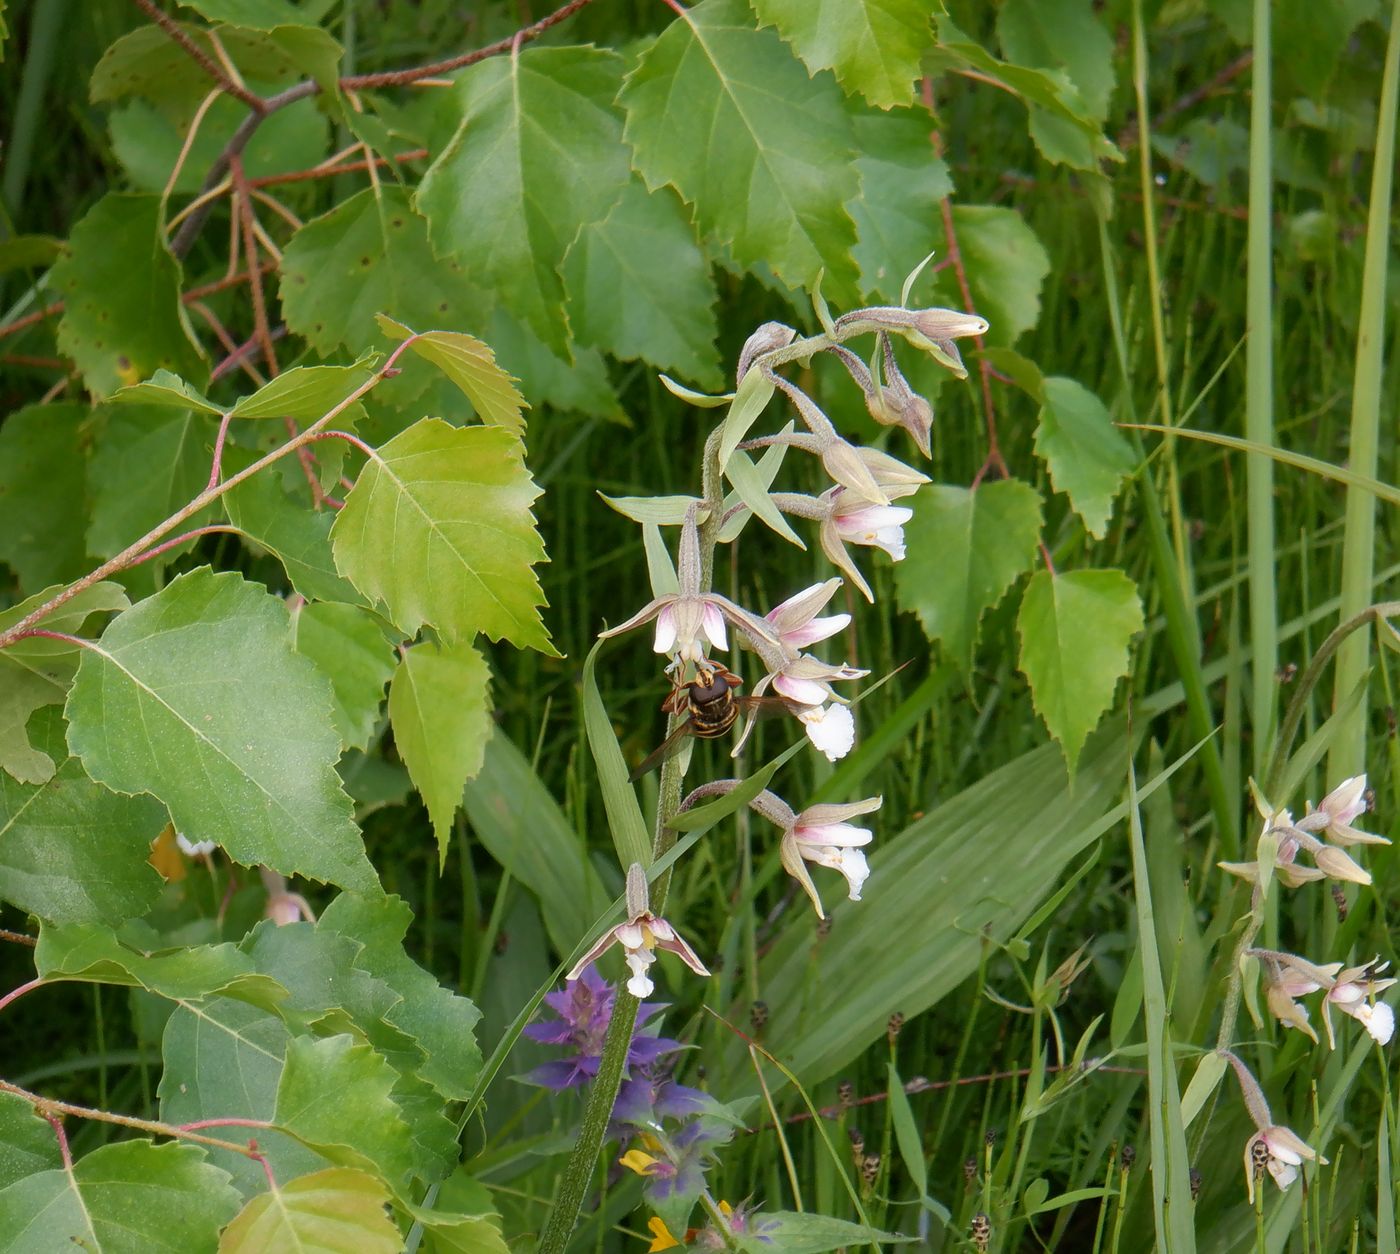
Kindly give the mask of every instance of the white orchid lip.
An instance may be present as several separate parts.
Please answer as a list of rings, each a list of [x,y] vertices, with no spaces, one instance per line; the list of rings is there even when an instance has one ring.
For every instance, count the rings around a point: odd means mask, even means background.
[[[854,717],[845,705],[833,704],[828,706],[817,705],[803,710],[797,715],[803,723],[806,734],[811,743],[831,761],[836,761],[846,756],[853,748],[855,736]]]

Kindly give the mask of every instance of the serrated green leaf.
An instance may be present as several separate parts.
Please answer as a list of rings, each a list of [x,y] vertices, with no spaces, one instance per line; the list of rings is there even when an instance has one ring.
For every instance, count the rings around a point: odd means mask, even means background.
[[[504,1239],[498,1218],[458,1214],[415,1207],[411,1212],[414,1218],[423,1224],[426,1239],[425,1248],[430,1254],[509,1254],[510,1248]]]
[[[1016,577],[1032,565],[1041,526],[1041,498],[1033,487],[1016,479],[984,483],[971,490],[949,485],[927,485],[905,504],[913,508],[914,516],[905,526],[906,558],[893,569],[901,608],[916,612],[929,640],[942,640],[949,655],[964,673],[970,672],[981,615],[999,601]]]
[[[582,679],[585,729],[598,777],[610,830],[621,867],[625,870],[635,863],[647,869],[652,861],[651,841],[627,771],[622,752],[597,686],[595,675],[597,656],[603,642],[597,641],[585,660]]]
[[[614,100],[621,82],[623,59],[614,52],[590,47],[529,48],[512,56],[487,59],[462,72],[457,90],[462,120],[453,139],[424,176],[417,195],[435,250],[455,257],[557,353],[566,351],[569,336],[558,267],[580,229],[606,216],[627,179],[628,159]]]
[[[1061,747],[1072,774],[1087,736],[1110,705],[1118,681],[1129,669],[1128,645],[1143,626],[1143,609],[1135,583],[1123,572],[1116,570],[1083,570],[1057,574],[1039,570],[1028,583],[1016,624],[1021,641],[1019,668],[1027,677],[1036,709]]]
[[[1050,269],[1050,260],[1042,244],[1017,210],[1006,207],[955,205],[952,210],[955,229],[975,308],[992,325],[988,338],[1000,344],[1009,344],[1039,321],[1041,286]],[[942,299],[960,307],[961,296],[950,272],[940,277]]]
[[[483,1064],[475,1033],[481,1014],[469,999],[447,989],[407,955],[402,942],[415,918],[409,906],[398,897],[371,900],[342,893],[326,908],[317,926],[320,931],[337,931],[361,947],[354,964],[385,983],[400,999],[384,1012],[384,1020],[416,1041],[425,1055],[418,1071],[422,1079],[451,1101],[468,1097]]]
[[[108,398],[110,404],[134,404],[167,406],[187,411],[195,409],[211,415],[222,416],[223,411],[196,388],[172,372],[162,369],[156,371],[151,378],[143,382],[120,388]]]
[[[713,308],[717,295],[707,263],[695,239],[688,215],[669,188],[650,193],[638,179],[632,180],[605,220],[583,228],[563,261],[562,276],[568,295],[568,317],[580,343],[596,346],[623,360],[641,359],[658,368],[676,371],[710,389],[724,384],[715,343],[718,330]]]
[[[385,604],[394,623],[409,636],[429,622],[449,641],[468,640],[477,632],[557,657],[538,613],[544,599],[532,565],[545,557],[530,507],[539,493],[524,464],[522,446],[516,437],[499,428],[455,428],[438,419],[423,419],[381,448],[367,461],[333,525],[331,536],[337,566],[364,594]]]
[[[162,1040],[162,1069],[159,1088],[160,1119],[177,1125],[206,1119],[238,1118],[270,1121],[274,1113],[276,1091],[291,1033],[281,1017],[249,1003],[225,997],[211,997],[192,1004],[177,1004],[166,1024]],[[271,1127],[258,1132],[259,1150],[280,1180],[326,1166],[326,1158]],[[210,1147],[210,1161],[228,1171],[244,1197],[266,1190],[267,1178],[262,1166],[241,1154]]]
[[[404,651],[391,680],[389,710],[396,745],[429,812],[439,850],[439,870],[445,865],[454,817],[466,782],[480,771],[490,730],[490,671],[483,656],[466,641],[444,647],[426,641]]]
[[[355,587],[336,571],[330,540],[334,515],[330,509],[313,509],[307,500],[304,480],[299,486],[300,500],[290,493],[276,474],[259,472],[226,493],[223,499],[230,522],[256,545],[269,550],[279,559],[293,588],[307,600],[360,604],[364,602]],[[230,450],[225,464],[234,471],[249,457],[240,450]]]
[[[1033,137],[1047,159],[1094,171],[1101,160],[1122,160],[1121,153],[1089,116],[1072,82],[1063,71],[1035,69],[997,59],[961,31],[948,17],[937,15],[938,52],[924,62],[925,73],[952,67],[967,67],[992,77],[995,81],[1023,99],[1030,111]],[[1037,118],[1048,124],[1056,144],[1048,148],[1035,132]]]
[[[194,1145],[153,1143],[143,1140],[106,1145],[79,1159],[70,1170],[55,1169],[28,1176],[0,1192],[0,1248],[34,1254],[69,1254],[76,1248],[114,1254],[213,1254],[221,1227],[237,1210],[239,1198],[224,1172],[206,1163],[204,1153]]]
[[[287,1047],[285,1064],[278,1087],[274,1121],[279,1128],[340,1165],[364,1167],[380,1175],[393,1187],[412,1167],[411,1133],[391,1095],[397,1074],[385,1059],[368,1045],[357,1043],[347,1034],[322,1039],[292,1038]]]
[[[68,253],[50,272],[51,289],[66,302],[57,330],[58,348],[75,361],[90,391],[101,398],[162,368],[188,379],[203,380],[208,370],[188,325],[180,300],[180,266],[166,246],[161,224],[160,202],[157,196],[108,193],[73,227]]]
[[[296,606],[292,611],[292,642],[296,651],[311,659],[331,682],[334,698],[334,718],[344,747],[367,749],[377,723],[384,697],[384,689],[394,672],[394,650],[381,622],[372,613],[358,606],[333,602],[320,602]]]
[[[233,998],[270,1011],[286,998],[286,990],[280,983],[256,971],[251,960],[232,943],[165,947],[148,926],[133,922],[119,935],[109,928],[95,924],[43,925],[35,953],[35,968],[45,981],[71,980],[143,988],[157,996],[182,1003],[196,1002],[218,995]]]
[[[883,108],[913,103],[915,81],[921,73],[921,58],[933,41],[928,0],[750,0],[761,24],[775,26],[813,73],[830,68],[848,94],[860,93],[874,105]]]
[[[392,184],[360,192],[302,227],[287,244],[281,262],[283,314],[289,327],[327,356],[342,346],[355,352],[374,341],[377,331],[375,316],[382,312],[405,324],[456,328],[462,324],[463,312],[476,304],[477,292],[463,277],[462,267],[455,259],[438,260],[429,246],[426,221],[411,209],[407,191]]]
[[[78,760],[68,756],[60,711],[50,707],[37,713],[31,725],[36,749],[59,764],[51,778],[39,784],[22,784],[0,772],[0,898],[45,920],[60,922],[118,922],[145,914],[155,903],[162,881],[148,861],[150,846],[168,819],[164,808],[154,798],[117,795],[88,780]]]
[[[61,1157],[54,1127],[36,1113],[31,1103],[14,1094],[0,1091],[0,1190],[27,1176],[60,1165]]]
[[[853,136],[838,86],[825,73],[812,76],[773,32],[754,30],[752,14],[743,0],[703,0],[674,21],[644,53],[618,97],[627,112],[625,137],[634,150],[636,167],[652,190],[669,183],[694,207],[699,228],[727,243],[740,266],[766,265],[791,287],[809,286],[823,270],[831,298],[841,305],[855,296],[854,225],[844,207],[858,192]]]
[[[180,577],[118,618],[82,659],[68,699],[69,744],[94,779],[119,792],[151,792],[167,804],[176,827],[192,840],[211,839],[246,865],[265,864],[286,875],[299,874],[373,894],[379,887],[334,768],[341,746],[331,720],[331,687],[310,661],[292,651],[285,605],[235,574],[199,570]]]
[[[525,427],[524,410],[530,407],[515,385],[517,381],[497,364],[492,348],[476,337],[463,333],[433,331],[417,334],[410,346],[411,351],[438,366],[467,396],[482,421],[520,434]],[[376,320],[383,334],[400,341],[412,334],[409,328],[381,314]]]
[[[348,366],[308,366],[291,369],[277,376],[250,396],[240,398],[231,411],[232,417],[248,419],[267,418],[319,419],[341,404],[373,376],[376,359],[372,356]]]
[[[82,524],[87,512],[86,455],[88,409],[78,404],[33,405],[8,414],[0,428],[0,558],[13,568],[23,589],[34,590],[53,583],[66,583],[85,573],[93,565],[88,561]]]
[[[928,115],[905,109],[883,114],[874,110],[854,111],[852,120],[859,154],[855,162],[861,178],[861,193],[847,206],[856,226],[858,240],[852,254],[859,267],[861,292],[898,304],[904,277],[915,263],[940,239],[930,208],[952,193],[952,181],[946,164],[931,147]]]
[[[113,557],[189,502],[206,487],[210,473],[212,428],[207,417],[157,406],[135,405],[112,410],[97,435],[88,471],[93,504],[87,531],[87,546],[99,557]],[[213,515],[211,508],[186,521],[186,530],[207,523]],[[189,548],[184,544],[152,560],[163,564]]]
[[[383,1184],[365,1171],[339,1166],[303,1176],[253,1197],[225,1230],[219,1244],[219,1254],[257,1254],[277,1250],[295,1250],[302,1254],[393,1254],[402,1249],[402,1238],[384,1210],[391,1200]]]
[[[521,380],[523,388],[540,408],[547,406],[563,412],[575,412],[626,424],[629,420],[622,408],[602,355],[596,348],[571,344],[572,361],[556,354],[526,326],[499,306],[492,313],[488,323],[488,337],[502,366]]]
[[[997,33],[1006,57],[1019,65],[1065,71],[1076,90],[1070,107],[1077,105],[1084,116],[1100,123],[1106,118],[1114,83],[1113,42],[1109,33],[1093,14],[1092,0],[1008,0],[997,12]]]
[[[1114,425],[1108,411],[1096,395],[1075,380],[1062,377],[1046,377],[1043,382],[1043,403],[1034,442],[1035,450],[1046,463],[1056,490],[1065,493],[1091,535],[1102,540],[1112,513],[1113,502],[1124,479],[1133,473],[1137,463],[1131,444]]]
[[[79,647],[66,641],[29,636],[0,651],[0,768],[21,782],[35,784],[48,780],[56,770],[53,758],[32,746],[25,729],[33,712],[46,705],[62,703],[77,669]],[[83,590],[37,622],[41,629],[71,635],[78,633],[90,614],[127,608],[126,594],[118,584],[103,581]],[[0,613],[0,631],[8,630],[62,590],[57,584]]]

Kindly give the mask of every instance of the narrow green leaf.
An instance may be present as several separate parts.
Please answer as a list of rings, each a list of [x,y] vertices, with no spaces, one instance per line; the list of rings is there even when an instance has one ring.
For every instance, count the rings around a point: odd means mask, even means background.
[[[715,341],[718,331],[713,308],[718,295],[688,216],[670,188],[651,192],[635,177],[606,218],[582,229],[564,259],[561,272],[568,295],[568,317],[580,342],[601,348],[621,360],[641,359],[658,368],[676,371],[712,389],[723,385]]]
[[[762,25],[774,25],[813,73],[830,68],[848,94],[862,93],[871,104],[884,108],[913,103],[915,81],[921,73],[921,59],[933,40],[930,25],[931,6],[924,0],[843,0],[834,4],[813,3],[808,0],[750,0]]]
[[[868,1225],[816,1214],[774,1211],[764,1213],[764,1221],[770,1225],[763,1230],[763,1235],[785,1254],[823,1254],[827,1251],[842,1249],[860,1243],[876,1243],[901,1244],[914,1242],[916,1238],[883,1231]]]
[[[689,496],[625,497],[610,497],[600,492],[599,497],[614,510],[635,522],[660,526],[678,526],[683,523],[688,509],[693,504],[699,504],[700,498]]]
[[[232,417],[248,419],[268,418],[319,419],[342,403],[373,376],[377,358],[372,355],[348,366],[321,365],[297,367],[278,375],[251,395],[241,398],[231,410]]]
[[[921,1197],[927,1194],[927,1170],[920,1129],[896,1065],[892,1061],[887,1068],[887,1089],[896,1142],[905,1169]]]
[[[905,526],[907,555],[893,570],[901,608],[915,611],[929,640],[942,640],[950,656],[964,673],[970,673],[981,615],[999,601],[1014,580],[1033,563],[1041,526],[1041,498],[1032,486],[1016,479],[984,483],[971,490],[949,485],[926,485],[908,502],[915,515]]]
[[[597,772],[610,829],[621,867],[625,869],[635,862],[647,869],[652,859],[651,843],[617,738],[598,689],[595,677],[596,660],[603,641],[597,641],[584,662],[582,681],[585,728]]]
[[[202,380],[208,372],[180,304],[180,267],[165,244],[158,196],[108,193],[73,228],[68,255],[54,266],[49,276],[53,289],[66,303],[57,331],[59,349],[76,362],[90,391],[105,397],[124,384],[132,384],[162,368],[188,379]]]
[[[165,369],[159,369],[146,381],[117,389],[108,399],[110,404],[138,404],[167,406],[185,410],[198,410],[207,414],[222,416],[223,411],[196,388],[177,375]]]
[[[480,771],[491,729],[489,683],[491,674],[483,656],[467,642],[444,646],[425,641],[404,651],[391,680],[388,708],[397,746],[412,779],[427,807],[439,848],[439,870],[445,865],[455,813],[462,799],[464,784]]]
[[[0,768],[23,783],[38,784],[50,779],[55,769],[54,759],[31,743],[25,728],[34,711],[46,705],[62,703],[77,669],[79,647],[66,641],[29,636],[0,651]],[[89,615],[127,608],[127,599],[121,585],[103,581],[80,592],[39,621],[40,629],[71,635],[79,632]],[[7,630],[62,590],[57,584],[0,613],[0,631]]]
[[[725,417],[717,455],[720,466],[724,468],[772,397],[776,387],[757,369],[751,369],[739,385]]]
[[[80,404],[32,405],[7,414],[0,429],[0,559],[13,568],[24,590],[36,590],[50,584],[69,582],[90,570],[83,525],[87,510],[86,454],[89,410]]]
[[[48,781],[25,785],[0,772],[0,899],[47,920],[62,922],[118,922],[145,914],[156,901],[163,883],[148,861],[150,846],[167,821],[164,807],[151,797],[114,794],[89,780],[77,759],[67,756],[62,716],[51,706],[37,713],[32,724],[36,750],[49,756],[59,765]]]
[[[1129,669],[1128,643],[1144,626],[1143,610],[1136,586],[1124,572],[1116,570],[1086,570],[1057,574],[1041,570],[1030,578],[1016,623],[1021,642],[1019,667],[1029,680],[1034,705],[1063,750],[1072,773],[1087,735],[1110,705],[1117,682]]]
[[[766,485],[754,464],[745,453],[736,449],[729,456],[725,464],[725,475],[744,504],[771,529],[797,547],[805,551],[806,546],[773,502]]]
[[[621,81],[623,59],[612,51],[589,47],[527,48],[512,56],[486,59],[462,72],[456,90],[463,118],[455,136],[424,176],[416,201],[428,219],[434,248],[441,254],[457,257],[476,281],[491,291],[556,352],[567,351],[568,331],[558,267],[580,229],[605,217],[627,179],[628,158],[614,101]]]
[[[678,575],[658,525],[652,522],[644,522],[642,526],[643,540],[651,589],[654,597],[674,595],[679,591]]]
[[[855,297],[855,268],[849,255],[855,242],[855,227],[844,207],[858,192],[853,138],[838,86],[825,74],[811,75],[773,31],[755,31],[751,10],[742,0],[706,0],[684,11],[644,52],[618,98],[627,112],[626,139],[634,150],[636,167],[652,190],[669,183],[694,207],[699,228],[727,243],[740,266],[766,265],[789,287],[808,287],[824,269],[833,299],[840,305]]]
[[[384,699],[384,689],[394,672],[394,648],[385,633],[385,626],[372,613],[358,606],[329,602],[296,605],[292,611],[292,643],[297,652],[311,659],[331,682],[334,699],[333,714],[343,747],[366,749],[372,737]]]
[[[402,1249],[402,1238],[385,1210],[392,1198],[383,1184],[365,1171],[336,1166],[277,1185],[251,1199],[222,1234],[218,1254],[260,1254],[275,1250],[295,1250],[303,1254],[395,1254]]]
[[[666,826],[676,832],[693,833],[707,831],[723,819],[742,808],[767,787],[778,770],[807,745],[805,739],[800,739],[775,759],[751,774],[737,787],[715,799],[677,814]]]
[[[496,363],[495,354],[487,344],[473,336],[457,332],[431,331],[418,334],[409,348],[412,352],[438,366],[467,396],[482,421],[520,434],[525,428],[524,410],[530,407],[516,386],[517,381]],[[400,340],[414,334],[406,327],[383,314],[376,319],[383,333],[393,339]]]
[[[1092,535],[1102,540],[1112,511],[1113,501],[1124,480],[1133,473],[1137,462],[1131,445],[1115,427],[1108,412],[1098,397],[1073,379],[1047,376],[1043,381],[1043,402],[1035,438],[1035,450],[1047,464],[1056,490],[1064,492]]]
[[[1181,1098],[1181,1118],[1183,1128],[1188,1128],[1202,1109],[1225,1075],[1229,1065],[1224,1056],[1212,1049],[1201,1056],[1190,1081]]]
[[[289,327],[309,341],[324,356],[343,346],[354,353],[375,341],[377,315],[384,312],[400,322],[417,326],[462,327],[463,311],[475,307],[477,292],[464,278],[462,266],[453,259],[438,260],[429,245],[426,222],[410,207],[408,191],[398,186],[382,184],[353,195],[322,216],[305,224],[287,244],[281,262],[283,314]]]
[[[236,860],[374,893],[379,887],[334,768],[341,746],[331,721],[331,686],[309,661],[291,650],[286,606],[232,572],[216,574],[204,569],[182,576],[117,619],[82,659],[68,699],[69,743],[92,778],[119,792],[151,792],[167,804],[176,827],[191,839],[214,839]]]
[[[55,1254],[80,1248],[114,1254],[214,1254],[220,1229],[237,1210],[239,1199],[226,1173],[206,1163],[203,1151],[192,1145],[135,1140],[103,1146],[79,1159],[71,1170],[57,1169],[31,1174],[0,1192],[0,1248],[34,1254]]]
[[[448,641],[467,639],[478,632],[557,657],[539,615],[543,597],[532,565],[545,557],[530,507],[539,493],[524,464],[520,440],[500,428],[455,428],[438,419],[423,419],[389,442],[366,462],[331,530],[336,565],[363,593],[386,605],[391,619],[408,635],[430,622]]]

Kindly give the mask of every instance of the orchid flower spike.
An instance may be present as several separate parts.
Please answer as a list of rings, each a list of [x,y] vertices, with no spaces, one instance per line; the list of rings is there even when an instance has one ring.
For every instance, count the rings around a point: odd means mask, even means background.
[[[927,476],[881,451],[857,447],[839,435],[827,417],[805,392],[767,366],[762,364],[761,369],[768,380],[791,400],[808,428],[805,434],[791,433],[750,442],[745,446],[779,443],[799,448],[820,457],[826,471],[834,481],[869,503],[888,506],[892,498],[908,494],[930,480]]]
[[[874,505],[837,486],[819,497],[823,510],[820,532],[821,545],[828,558],[852,580],[869,602],[874,602],[873,593],[853,562],[846,547],[847,543],[882,548],[894,562],[905,558],[904,526],[913,516],[913,510],[893,505]]]
[[[1244,1157],[1249,1203],[1254,1204],[1254,1177],[1266,1168],[1280,1190],[1287,1190],[1297,1178],[1301,1164],[1306,1160],[1326,1164],[1329,1160],[1320,1156],[1289,1128],[1278,1125],[1269,1125],[1256,1132],[1246,1143]]]
[[[648,970],[656,958],[656,949],[668,950],[679,956],[697,975],[708,977],[710,973],[689,945],[667,921],[651,913],[646,873],[639,863],[632,863],[627,872],[628,920],[604,933],[565,976],[567,981],[576,981],[588,966],[615,943],[623,947],[625,960],[632,974],[627,983],[628,991],[638,998],[648,997],[655,989]]]
[[[1287,1027],[1297,1028],[1315,1042],[1319,1039],[1311,1025],[1306,1007],[1299,1004],[1296,999],[1321,989],[1331,988],[1342,964],[1336,963],[1319,967],[1291,954],[1258,948],[1247,951],[1260,961],[1265,973],[1266,1000],[1271,1013]]]
[[[854,803],[813,805],[797,814],[777,795],[765,790],[750,803],[751,807],[783,829],[779,853],[784,867],[807,893],[819,917],[825,917],[820,897],[804,863],[810,862],[839,871],[847,879],[849,900],[857,901],[870,871],[862,848],[871,842],[873,834],[869,829],[853,826],[847,820],[880,809],[883,797],[868,798]]]
[[[745,632],[755,643],[777,648],[778,639],[765,621],[721,595],[701,592],[701,560],[696,516],[697,506],[692,504],[687,511],[680,538],[677,592],[656,597],[640,611],[618,626],[600,633],[600,638],[608,639],[633,629],[652,619],[656,620],[654,652],[670,655],[679,664],[703,662],[706,655],[705,641],[715,648],[727,650],[726,620]]]

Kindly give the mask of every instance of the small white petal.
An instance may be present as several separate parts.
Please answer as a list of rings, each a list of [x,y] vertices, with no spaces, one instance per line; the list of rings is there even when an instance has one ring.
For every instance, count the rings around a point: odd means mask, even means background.
[[[722,650],[728,650],[726,630],[724,617],[719,607],[712,602],[706,601],[702,613],[702,629],[706,637],[713,646]]]
[[[824,846],[853,848],[869,844],[873,838],[873,831],[840,822],[820,825],[806,826],[800,823],[794,829],[795,836],[799,841]]]
[[[669,654],[675,646],[677,635],[676,615],[673,606],[668,604],[659,611],[656,620],[654,651],[663,654]]]
[[[648,974],[648,968],[655,959],[655,954],[647,949],[638,951],[629,951],[626,955],[626,961],[633,974],[626,984],[630,993],[639,998],[647,998],[654,990],[654,985]]]
[[[809,740],[831,761],[835,761],[847,755],[854,745],[855,731],[853,714],[846,706],[835,704],[829,706],[819,706],[802,712],[801,716]]]
[[[1267,1164],[1270,1173],[1280,1190],[1287,1190],[1298,1177],[1298,1171],[1297,1166],[1284,1161],[1272,1155]]]

